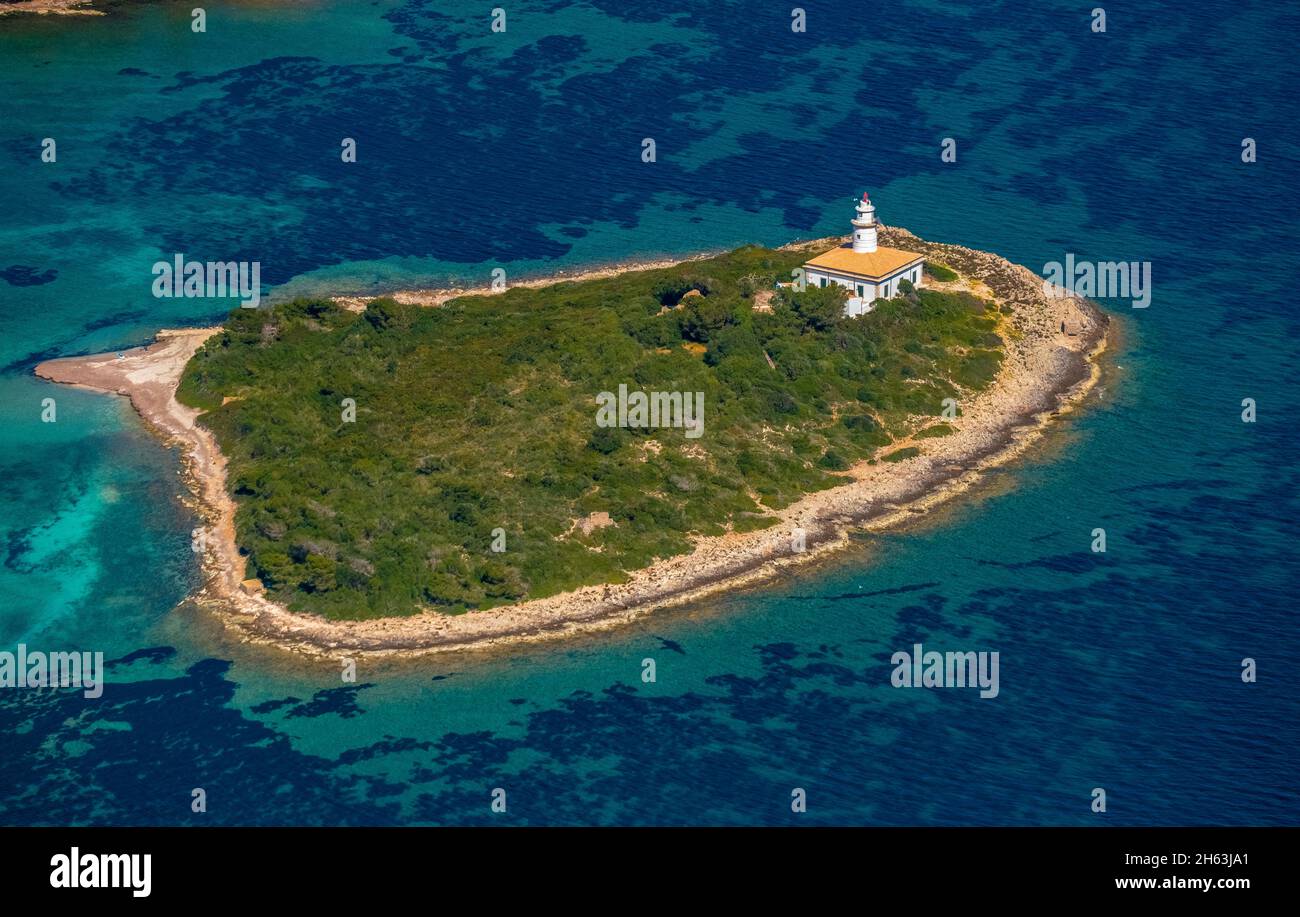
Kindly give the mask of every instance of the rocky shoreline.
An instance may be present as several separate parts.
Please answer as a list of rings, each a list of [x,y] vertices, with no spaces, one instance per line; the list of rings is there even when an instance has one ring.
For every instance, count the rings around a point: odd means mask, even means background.
[[[95,0],[0,0],[0,16],[11,13],[16,14],[22,13],[40,15],[82,15],[99,16],[106,15],[101,11],[89,8]]]

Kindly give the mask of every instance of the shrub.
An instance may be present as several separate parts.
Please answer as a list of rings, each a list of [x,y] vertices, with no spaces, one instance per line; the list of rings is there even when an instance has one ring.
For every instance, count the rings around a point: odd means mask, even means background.
[[[856,415],[846,415],[841,420],[841,422],[847,429],[864,432],[875,432],[881,429],[880,425],[871,415],[865,414],[858,414]]]
[[[920,454],[920,448],[913,446],[897,450],[888,454],[883,457],[884,461],[893,463],[902,461],[916,456]]]
[[[846,470],[849,466],[849,462],[842,456],[833,450],[828,449],[821,457],[817,463],[819,467],[832,471],[841,471]]]
[[[940,263],[927,260],[924,267],[925,274],[940,282],[950,282],[958,279],[958,275],[955,271]]]
[[[589,439],[587,447],[605,456],[611,454],[624,444],[627,438],[627,433],[621,427],[596,427]]]

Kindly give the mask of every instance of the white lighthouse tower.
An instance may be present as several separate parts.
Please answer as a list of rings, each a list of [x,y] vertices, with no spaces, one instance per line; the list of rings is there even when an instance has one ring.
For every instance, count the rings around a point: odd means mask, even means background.
[[[852,246],[854,252],[864,253],[875,252],[877,248],[877,225],[875,219],[875,208],[869,200],[868,194],[864,192],[856,207],[856,217],[851,221],[854,228]]]
[[[826,287],[833,284],[845,289],[848,293],[844,315],[855,316],[871,312],[877,300],[893,298],[899,294],[902,281],[906,280],[914,287],[922,286],[926,258],[923,254],[878,244],[879,225],[876,220],[875,208],[865,192],[857,203],[851,244],[842,244],[807,261],[803,265],[806,283],[813,286]]]

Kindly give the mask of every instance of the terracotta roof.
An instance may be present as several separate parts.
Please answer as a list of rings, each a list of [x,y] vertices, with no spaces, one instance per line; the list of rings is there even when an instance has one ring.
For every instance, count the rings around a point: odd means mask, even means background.
[[[876,280],[891,276],[906,267],[923,260],[923,256],[918,253],[881,246],[874,252],[854,252],[850,246],[842,246],[824,253],[806,262],[806,267],[814,267]]]

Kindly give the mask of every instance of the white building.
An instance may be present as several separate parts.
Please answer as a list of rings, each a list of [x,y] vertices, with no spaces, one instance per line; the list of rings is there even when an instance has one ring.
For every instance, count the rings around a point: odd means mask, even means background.
[[[857,204],[852,243],[829,251],[806,262],[804,266],[806,284],[823,287],[833,283],[846,288],[850,295],[845,311],[850,317],[871,311],[874,299],[891,297],[897,294],[899,281],[906,279],[919,288],[922,284],[924,258],[921,254],[877,245],[875,209],[865,192]]]

